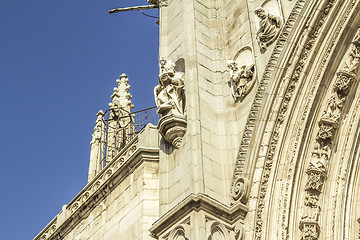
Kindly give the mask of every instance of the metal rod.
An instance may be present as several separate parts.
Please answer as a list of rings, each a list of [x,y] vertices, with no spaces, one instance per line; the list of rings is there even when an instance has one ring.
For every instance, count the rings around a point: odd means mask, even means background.
[[[109,9],[109,14],[113,14],[114,13],[128,11],[139,10],[150,9],[159,8],[159,5],[145,5],[141,6],[129,7],[121,8],[117,8],[110,10]]]

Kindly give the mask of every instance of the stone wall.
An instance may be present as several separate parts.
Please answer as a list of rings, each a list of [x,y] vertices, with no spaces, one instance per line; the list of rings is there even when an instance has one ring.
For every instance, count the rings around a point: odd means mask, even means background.
[[[103,170],[89,182],[79,194],[68,204],[64,206],[62,210],[38,235],[34,240],[57,239],[79,240],[86,239],[94,240],[137,239],[151,239],[148,230],[152,224],[159,216],[159,195],[158,156],[158,133],[156,129],[153,125],[149,124],[141,133],[131,140],[111,162],[107,164]]]

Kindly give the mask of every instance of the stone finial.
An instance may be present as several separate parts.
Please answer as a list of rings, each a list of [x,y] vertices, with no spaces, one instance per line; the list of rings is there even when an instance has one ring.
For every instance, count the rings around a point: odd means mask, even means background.
[[[127,91],[129,91],[131,86],[128,84],[129,80],[126,75],[126,74],[122,73],[124,74],[120,75],[120,79],[117,79],[116,82],[118,86],[114,88],[114,92],[111,96],[112,102],[108,105],[112,109],[117,108],[121,108],[130,112],[131,108],[133,108],[134,107],[131,101],[132,97],[132,95]]]
[[[103,155],[105,140],[105,122],[103,118],[104,117],[104,113],[101,109],[96,115],[97,117],[95,124],[96,123],[90,144],[91,144],[90,159],[89,167],[88,182],[90,182],[101,170],[101,163]]]
[[[104,115],[104,113],[102,110],[98,110],[100,111],[96,114],[97,118],[95,122],[96,124],[94,128],[94,132],[92,135],[92,139],[90,143],[92,145],[96,143],[100,144],[102,141],[104,137],[102,136],[104,133],[105,124],[103,119]]]

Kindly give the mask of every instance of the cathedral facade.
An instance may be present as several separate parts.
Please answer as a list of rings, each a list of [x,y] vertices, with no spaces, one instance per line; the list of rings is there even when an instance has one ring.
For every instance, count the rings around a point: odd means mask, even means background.
[[[147,109],[145,113],[156,116],[146,124],[135,124],[137,116],[144,113],[130,111],[132,106],[127,75],[120,75],[108,110],[98,112],[91,144],[88,183],[71,202],[64,206],[57,216],[36,236],[35,240],[105,240],[142,239],[177,240],[227,240],[274,239],[291,240],[360,239],[360,0],[148,0],[149,4],[159,9],[159,80],[154,89],[156,108]]]

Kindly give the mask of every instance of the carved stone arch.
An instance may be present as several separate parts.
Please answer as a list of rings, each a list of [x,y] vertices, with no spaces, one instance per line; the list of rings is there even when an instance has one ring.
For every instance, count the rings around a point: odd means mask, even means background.
[[[298,1],[283,30],[275,46],[274,50],[258,87],[253,106],[249,116],[241,144],[234,174],[233,183],[241,176],[246,177],[255,184],[251,187],[249,206],[256,205],[256,212],[248,214],[245,223],[246,230],[255,232],[255,239],[271,239],[275,235],[280,239],[297,239],[301,233],[299,229],[299,220],[302,214],[300,206],[303,202],[306,173],[306,168],[309,164],[308,160],[314,148],[312,141],[316,138],[317,121],[322,113],[321,105],[328,103],[327,93],[338,66],[346,51],[345,43],[350,43],[358,18],[356,13],[358,1],[334,1],[306,1],[306,6],[302,5],[305,1]],[[322,14],[314,15],[315,9],[321,9]],[[314,30],[311,34],[306,31],[309,27]],[[349,25],[350,29],[346,30]]]
[[[344,144],[341,144],[332,158],[333,163],[330,172],[336,172],[337,174],[330,175],[327,181],[329,183],[325,187],[324,194],[334,189],[333,191],[336,197],[329,199],[325,198],[324,205],[330,211],[324,213],[324,218],[329,217],[334,219],[324,233],[325,234],[329,233],[329,235],[324,237],[331,239],[332,236],[340,236],[346,239],[358,239],[360,232],[360,225],[357,221],[360,217],[360,132],[360,116],[359,112],[360,100],[359,95],[354,102],[351,110],[352,114],[344,121],[343,126],[346,128],[341,130],[344,134],[338,134],[344,136]],[[355,90],[359,93],[359,87]]]
[[[185,66],[185,62],[184,58],[178,58],[180,59],[176,60],[175,65],[175,71],[177,72],[181,72],[179,73],[185,74],[186,67]]]
[[[188,240],[190,239],[189,232],[187,228],[189,227],[184,224],[180,224],[171,231],[168,238],[170,240]]]
[[[226,227],[221,223],[217,221],[215,221],[211,224],[210,228],[209,237],[208,235],[207,240],[230,240],[229,232],[228,231]]]
[[[281,16],[282,20],[284,20],[280,2],[277,0],[266,0],[261,4],[261,8],[262,7],[268,11],[268,12],[278,16]]]
[[[241,65],[249,64],[253,64],[255,63],[255,59],[252,46],[248,45],[245,46],[238,50],[232,59],[233,60],[238,64]]]

